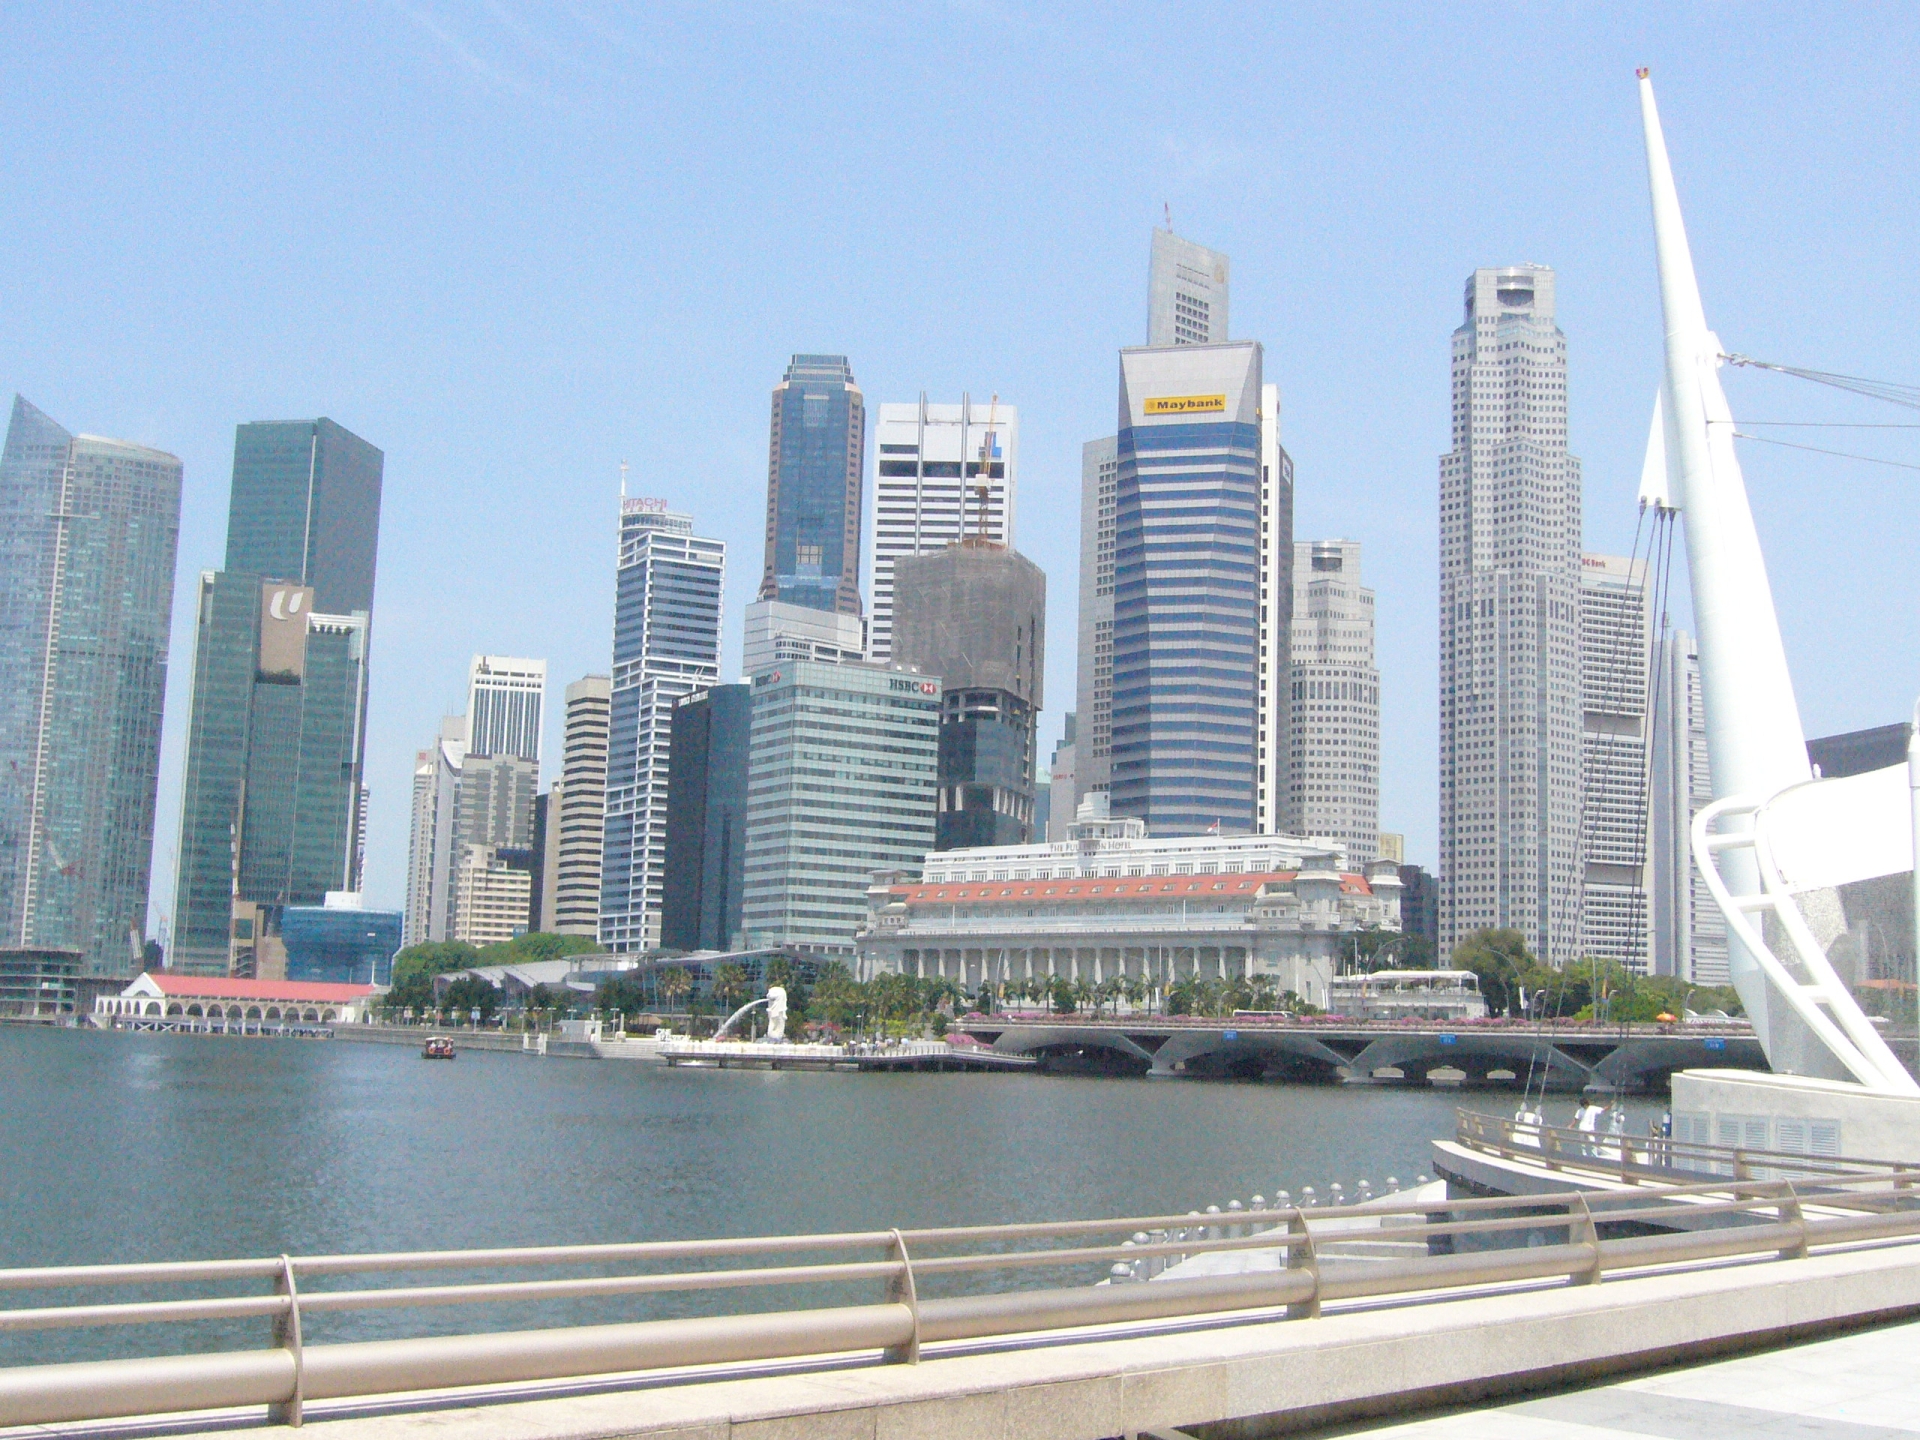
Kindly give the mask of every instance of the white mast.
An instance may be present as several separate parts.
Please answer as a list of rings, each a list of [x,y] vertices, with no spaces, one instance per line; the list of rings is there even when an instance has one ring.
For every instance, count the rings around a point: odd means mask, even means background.
[[[1650,450],[1657,442],[1664,453],[1669,505],[1683,513],[1699,651],[1708,745],[1715,796],[1769,796],[1812,775],[1763,557],[1734,447],[1732,415],[1717,375],[1723,346],[1707,326],[1650,79],[1645,69],[1638,71],[1660,287],[1665,321],[1665,375]],[[1771,1057],[1770,1016],[1768,985],[1755,959],[1730,935],[1730,975]],[[1758,889],[1758,873],[1740,874],[1741,857],[1728,856],[1729,880],[1739,892]]]

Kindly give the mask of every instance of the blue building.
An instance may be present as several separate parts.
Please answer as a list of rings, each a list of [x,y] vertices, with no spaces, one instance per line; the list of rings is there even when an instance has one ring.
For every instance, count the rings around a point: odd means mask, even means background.
[[[279,912],[280,938],[285,950],[287,980],[345,984],[391,985],[393,958],[402,945],[403,915],[401,911],[358,909],[358,895],[331,895],[324,906],[290,906]]]
[[[753,686],[739,684],[720,686],[685,697],[674,708],[671,724],[672,761],[668,792],[661,945],[683,951],[728,949],[741,927]]]
[[[865,429],[864,401],[845,356],[796,354],[772,397],[768,500],[764,573],[758,598],[857,616],[862,612],[859,586]]]
[[[1142,818],[1153,836],[1251,833],[1255,827],[1256,716],[1259,704],[1262,348],[1256,341],[1122,350],[1115,520],[1111,812]]]

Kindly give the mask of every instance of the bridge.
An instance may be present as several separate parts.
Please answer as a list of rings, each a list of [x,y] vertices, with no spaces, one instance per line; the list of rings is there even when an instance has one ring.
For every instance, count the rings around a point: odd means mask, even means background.
[[[324,1423],[330,1440],[463,1440],[512,1434],[583,1440],[612,1435],[757,1440],[792,1434],[1049,1437],[1252,1436],[1559,1386],[1825,1334],[1920,1312],[1920,1169],[1770,1154],[1770,1179],[1671,1171],[1625,1191],[1473,1199],[1400,1194],[1354,1205],[960,1227],[497,1250],[263,1257],[0,1270],[0,1438],[45,1440],[111,1419],[117,1436],[231,1433],[237,1425]],[[502,1320],[550,1328],[491,1329],[458,1319],[494,1308]],[[1689,1155],[1732,1170],[1731,1156]]]
[[[1002,1054],[1033,1057],[1040,1069],[1166,1077],[1265,1079],[1328,1083],[1378,1080],[1429,1084],[1435,1071],[1451,1070],[1476,1083],[1542,1084],[1557,1090],[1661,1091],[1676,1070],[1729,1067],[1766,1071],[1766,1058],[1750,1027],[1741,1024],[1603,1025],[1493,1021],[1375,1023],[1266,1017],[1219,1019],[1010,1015],[966,1018],[955,1027]]]

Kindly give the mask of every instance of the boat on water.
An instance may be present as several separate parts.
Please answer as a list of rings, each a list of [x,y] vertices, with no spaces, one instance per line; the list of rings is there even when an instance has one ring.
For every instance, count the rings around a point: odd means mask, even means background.
[[[427,1039],[421,1053],[424,1060],[453,1060],[457,1058],[457,1053],[451,1038],[435,1036]]]

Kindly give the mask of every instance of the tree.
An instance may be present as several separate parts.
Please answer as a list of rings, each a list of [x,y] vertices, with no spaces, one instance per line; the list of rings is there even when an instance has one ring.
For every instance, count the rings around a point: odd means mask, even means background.
[[[1052,980],[1049,990],[1049,997],[1053,1011],[1059,1014],[1072,1013],[1076,1007],[1075,986],[1064,977],[1056,975]]]
[[[392,970],[393,981],[396,987],[403,981],[417,975],[426,977],[470,968],[479,963],[479,952],[472,945],[459,941],[425,942],[401,949],[394,958]]]
[[[1455,948],[1452,958],[1453,968],[1473,971],[1491,1015],[1519,1013],[1521,987],[1538,967],[1538,962],[1528,951],[1520,931],[1508,928],[1487,928],[1470,933]]]
[[[749,980],[745,967],[737,962],[727,962],[715,968],[711,989],[716,998],[730,1010],[743,1000],[749,987]]]
[[[656,986],[660,994],[666,997],[670,1007],[680,1001],[692,987],[692,978],[684,967],[675,966],[661,969],[657,975]]]
[[[623,976],[616,976],[599,986],[595,995],[595,1008],[615,1013],[624,1018],[635,1015],[652,1013],[653,1009],[641,985],[633,979]]]
[[[490,1019],[499,1008],[500,992],[484,978],[472,975],[461,975],[446,986],[441,1002],[444,1009],[464,1015],[478,1009],[483,1022]]]
[[[530,932],[483,948],[474,962],[481,965],[508,965],[560,959],[576,954],[599,953],[601,947],[585,936]]]

